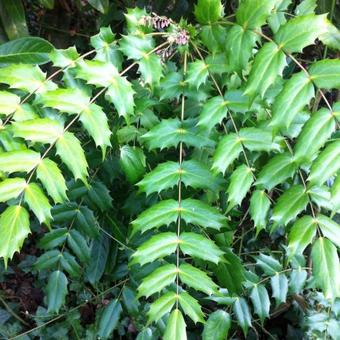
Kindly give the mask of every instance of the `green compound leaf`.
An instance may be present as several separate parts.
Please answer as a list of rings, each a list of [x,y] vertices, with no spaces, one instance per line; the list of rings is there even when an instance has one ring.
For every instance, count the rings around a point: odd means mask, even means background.
[[[260,320],[263,325],[264,320],[269,317],[270,305],[270,299],[267,290],[263,284],[255,284],[251,291],[250,296],[252,303],[254,307],[254,313],[259,316]]]
[[[68,281],[64,273],[58,270],[50,274],[46,290],[47,290],[47,298],[48,312],[53,313],[58,313],[60,309],[65,302],[65,300],[67,293],[67,289]]]
[[[169,318],[167,324],[163,338],[165,340],[187,340],[186,329],[186,325],[182,314],[178,309],[174,309],[171,314]]]
[[[164,148],[177,147],[180,142],[182,142],[188,146],[193,146],[198,148],[202,148],[204,146],[213,146],[214,142],[208,138],[207,133],[199,131],[199,129],[195,126],[196,121],[192,119],[189,119],[182,122],[177,118],[173,119],[163,119],[159,124],[155,126],[148,132],[142,136],[142,139],[150,150],[157,148],[164,149]]]
[[[29,172],[38,165],[41,159],[39,153],[31,150],[17,150],[19,151],[0,152],[0,170],[7,173],[20,172]]]
[[[274,41],[282,48],[286,51],[291,53],[298,52],[302,52],[303,48],[313,44],[316,39],[317,38],[327,31],[327,14],[320,15],[310,14],[308,15],[296,17],[290,20],[284,25],[281,27],[274,37]]]
[[[195,8],[194,13],[196,18],[199,23],[204,24],[209,24],[213,23],[217,21],[222,17],[224,13],[223,6],[221,2],[221,0],[198,0],[197,5],[195,5]]]
[[[37,167],[36,176],[41,181],[45,188],[48,194],[51,196],[55,203],[61,203],[67,200],[66,189],[67,191],[65,180],[61,172],[56,163],[49,159],[46,158],[41,161]]]
[[[217,310],[209,315],[209,317],[204,327],[203,333],[202,336],[203,340],[208,340],[212,339],[219,340],[223,340],[227,338],[229,330],[231,326],[231,320],[230,315],[226,312],[222,310]]]
[[[258,93],[263,97],[266,91],[275,81],[278,75],[282,75],[283,70],[286,65],[286,59],[285,55],[281,49],[273,42],[269,42],[263,45],[263,46],[256,55],[249,77],[245,93],[253,97]]]
[[[319,237],[313,245],[312,250],[313,274],[317,287],[321,288],[325,296],[325,298],[334,301],[335,298],[340,297],[340,276],[339,265],[340,267],[339,259],[336,247],[332,243],[332,242],[325,238]]]
[[[186,292],[181,292],[178,298],[179,299],[179,303],[184,313],[190,317],[195,324],[198,322],[204,323],[204,315],[201,309],[201,307],[197,300],[191,296],[191,295]]]
[[[145,278],[144,277],[142,282],[138,288],[138,297],[144,296],[148,297],[155,293],[160,291],[175,281],[176,276],[178,271],[176,265],[172,264],[168,264],[160,267],[155,270]]]
[[[311,80],[304,72],[300,72],[293,75],[285,84],[282,90],[279,94],[275,99],[273,106],[273,117],[270,125],[276,127],[282,128],[286,128],[290,127],[295,118],[310,101],[315,95],[313,85]]]
[[[187,76],[185,81],[191,86],[196,88],[198,89],[201,85],[205,83],[209,75],[208,68],[208,66],[204,61],[198,60],[197,61],[189,63],[188,66]]]
[[[178,298],[177,294],[174,292],[167,292],[151,304],[148,313],[148,324],[153,323],[151,322],[156,322],[162,318],[163,316],[171,311],[175,303]]]
[[[225,173],[226,170],[239,155],[242,151],[242,147],[241,140],[235,133],[231,133],[221,139],[217,146],[214,156],[212,169],[220,172]]]
[[[288,153],[279,154],[270,159],[268,163],[263,167],[258,176],[257,180],[255,184],[259,186],[262,186],[268,190],[270,190],[277,185],[282,183],[289,178],[293,176],[297,168],[297,165],[294,158],[291,154],[287,152]]]
[[[313,82],[318,88],[331,89],[340,89],[340,60],[336,59],[326,59],[314,63],[309,69],[309,72]]]
[[[244,334],[246,335],[248,332],[249,327],[251,327],[251,316],[248,304],[244,298],[237,298],[234,303],[233,306],[233,310],[236,316],[238,323],[241,327],[243,331]]]
[[[230,183],[227,190],[228,196],[228,200],[229,204],[227,210],[228,212],[237,205],[240,205],[250,188],[254,180],[252,169],[247,166],[248,165],[243,164],[238,167],[232,174],[230,178]]]
[[[51,206],[47,198],[42,190],[38,184],[34,183],[29,183],[25,188],[25,201],[34,213],[41,224],[43,223],[49,226],[52,219],[51,210]]]
[[[226,218],[216,209],[198,200],[192,199],[186,199],[181,202],[181,208],[177,201],[170,199],[159,202],[140,214],[138,218],[132,222],[133,230],[132,234],[134,234],[138,231],[143,232],[150,229],[159,227],[163,225],[168,225],[176,221],[180,213],[183,220],[187,223],[191,223],[195,225],[198,225],[204,228],[210,228],[219,230],[221,227],[226,226]]]
[[[208,295],[211,295],[216,292],[218,286],[214,283],[210,277],[203,271],[188,264],[181,264],[179,268],[179,275],[181,282],[194,289],[203,292]]]
[[[20,101],[20,97],[12,93],[5,91],[0,91],[0,115],[5,115],[7,116],[13,113],[18,109]]]
[[[22,246],[24,241],[27,237],[30,232],[29,221],[29,215],[27,211],[24,207],[16,205],[8,207],[4,210],[0,216],[0,240],[1,238],[0,257],[4,258],[5,267],[7,268],[8,259],[12,259],[15,252],[19,251]]]
[[[253,192],[253,193],[250,200],[250,215],[253,221],[256,228],[256,232],[257,234],[263,229],[266,227],[268,219],[268,215],[270,207],[270,201],[265,192],[265,191],[261,190],[257,190]]]
[[[316,219],[317,222],[324,236],[330,240],[333,244],[340,248],[340,238],[339,234],[340,230],[340,226],[337,222],[326,216],[321,214],[319,214]]]
[[[172,188],[178,184],[179,178],[183,182],[185,186],[189,186],[195,188],[209,189],[216,192],[221,186],[221,179],[211,173],[208,167],[204,164],[195,160],[183,161],[181,168],[178,162],[174,162],[170,161],[160,164],[143,178],[140,182],[137,183],[141,191],[146,193],[148,195],[154,192],[160,192],[164,190]]]
[[[137,147],[133,147],[126,145],[120,148],[120,164],[129,182],[136,183],[143,175],[145,173],[146,161],[144,153],[142,149]]]
[[[316,233],[317,228],[317,224],[315,220],[310,216],[304,216],[297,220],[292,227],[289,233],[288,240],[288,245],[287,252],[290,257],[297,255],[301,255],[304,251],[307,246],[311,243]]]
[[[105,308],[99,322],[98,335],[98,337],[106,339],[107,338],[109,338],[114,329],[116,329],[122,311],[122,307],[120,303],[117,299],[115,299],[110,302]]]
[[[283,193],[278,200],[276,205],[275,205],[273,210],[272,219],[276,225],[286,225],[296,217],[299,213],[305,209],[308,203],[308,196],[305,189],[302,185],[294,185]]]
[[[156,235],[152,237],[141,245],[137,249],[132,256],[131,264],[139,263],[139,264],[143,265],[147,263],[155,261],[156,259],[160,259],[171,254],[175,252],[180,241],[179,240],[176,233],[169,232],[165,232]]]
[[[72,173],[75,179],[80,179],[86,184],[87,182],[86,177],[87,179],[88,173],[87,169],[88,165],[85,156],[84,151],[81,146],[79,140],[71,133],[66,131],[63,136],[59,137],[57,141],[56,146],[57,153]]]
[[[25,188],[26,184],[25,180],[21,178],[7,178],[0,182],[0,202],[4,203],[12,199],[16,199]]]
[[[196,258],[212,262],[218,264],[222,259],[224,252],[220,250],[218,246],[214,242],[199,234],[194,233],[190,232],[185,232],[180,234],[179,241],[177,238],[176,242],[180,244],[179,245],[180,249],[184,254],[189,255],[194,258]]]
[[[275,275],[271,277],[272,296],[275,300],[277,305],[286,302],[287,295],[288,291],[288,280],[286,276],[287,275],[275,273]]]
[[[277,2],[277,0],[245,0],[241,2],[241,3],[236,13],[236,20],[239,25],[243,26],[244,30],[249,29],[249,30],[261,27],[265,23],[267,18],[268,18]]]
[[[36,118],[38,119],[27,120],[19,122],[15,122],[12,124],[13,128],[13,135],[16,137],[20,137],[33,142],[38,142],[46,144],[53,144],[59,137],[63,135],[64,129],[63,125],[59,121],[48,118]]]
[[[297,140],[294,150],[295,157],[298,161],[302,162],[306,160],[309,161],[316,152],[324,145],[327,140],[331,135],[335,129],[335,120],[332,114],[326,109],[322,109],[315,113],[314,113],[304,126]]]
[[[310,172],[308,179],[311,185],[320,185],[324,183],[328,179],[339,170],[340,166],[340,140],[334,142],[329,144],[319,155],[313,163]]]

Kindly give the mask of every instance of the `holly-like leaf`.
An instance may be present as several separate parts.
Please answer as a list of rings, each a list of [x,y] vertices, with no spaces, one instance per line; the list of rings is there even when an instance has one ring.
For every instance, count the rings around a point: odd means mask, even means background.
[[[53,144],[59,137],[63,135],[64,129],[63,125],[59,121],[48,118],[36,118],[38,119],[27,120],[19,122],[15,122],[12,124],[13,128],[13,135],[16,137],[20,137],[33,142],[37,142],[49,144]]]
[[[47,296],[48,312],[53,313],[58,313],[60,309],[65,302],[65,300],[67,293],[67,289],[68,281],[65,275],[62,271],[58,270],[50,274],[47,286]]]
[[[8,259],[12,259],[15,252],[19,251],[22,246],[24,241],[27,237],[30,232],[29,221],[29,215],[27,211],[24,207],[18,205],[16,206],[10,206],[5,209],[0,216],[0,240],[1,238],[0,257],[4,258],[5,267],[7,267]]]
[[[73,252],[81,262],[86,263],[88,263],[90,259],[90,249],[85,238],[84,237],[81,233],[74,229],[69,231],[68,235],[67,240],[68,245]]]
[[[186,80],[185,80],[189,85],[198,89],[201,85],[205,83],[209,75],[208,69],[208,65],[203,61],[201,60],[197,60],[188,64],[188,68]]]
[[[201,309],[201,307],[197,300],[191,296],[191,295],[186,292],[182,291],[184,292],[181,292],[178,298],[179,299],[179,303],[185,314],[189,316],[195,324],[198,322],[204,323],[204,315]]]
[[[78,60],[79,56],[79,55],[75,46],[72,46],[66,49],[54,49],[49,53],[49,57],[51,61],[52,61],[54,66],[62,68],[67,68],[65,67],[71,68],[76,66],[76,61]]]
[[[332,242],[325,238],[319,237],[313,245],[312,250],[313,274],[317,287],[321,288],[324,294],[326,299],[334,300],[335,298],[340,297],[340,276],[339,265],[340,267],[339,259],[336,247],[332,243]]]
[[[292,177],[297,169],[297,165],[294,158],[291,154],[287,152],[288,153],[279,154],[270,159],[268,163],[264,165],[257,178],[256,185],[262,186],[268,190],[270,190],[279,184]]]
[[[245,0],[240,3],[240,5],[236,13],[236,20],[239,25],[243,26],[244,30],[249,29],[253,29],[261,27],[263,25],[273,9],[277,2],[276,0]]]
[[[62,160],[67,166],[72,173],[75,179],[80,179],[86,184],[87,182],[86,177],[87,179],[88,173],[87,169],[88,165],[85,156],[84,151],[81,146],[79,140],[71,133],[66,131],[62,136],[58,138],[56,145],[57,154],[59,155]]]
[[[334,244],[339,248],[340,248],[340,239],[339,235],[340,230],[340,226],[337,222],[326,216],[321,214],[319,214],[316,219],[317,222],[324,236],[328,238]]]
[[[180,265],[179,270],[179,275],[181,282],[185,284],[190,287],[209,295],[213,294],[217,290],[217,286],[207,274],[203,271],[188,264],[185,263]]]
[[[273,117],[270,125],[276,127],[282,128],[286,128],[290,127],[295,118],[310,101],[315,95],[313,85],[311,80],[302,70],[301,72],[294,74],[285,84],[282,90],[276,98],[273,104]]]
[[[296,221],[291,229],[289,233],[288,242],[288,247],[287,251],[289,256],[293,256],[302,254],[305,249],[312,241],[316,233],[317,228],[317,224],[315,220],[310,216],[306,215]]]
[[[98,337],[105,339],[110,337],[111,334],[116,327],[117,327],[120,316],[122,311],[122,307],[120,303],[117,299],[115,299],[110,302],[105,308],[99,322],[98,333]]]
[[[180,207],[177,201],[170,199],[159,202],[143,212],[137,219],[132,222],[133,230],[132,234],[134,234],[138,231],[143,232],[150,229],[159,227],[163,225],[168,225],[176,221],[180,213],[182,218],[186,223],[190,223],[201,226],[205,228],[210,228],[219,230],[222,227],[226,225],[226,218],[216,209],[198,200],[192,199],[186,199],[182,201]]]
[[[253,31],[245,29],[240,25],[235,24],[228,33],[228,38],[226,41],[227,55],[229,63],[230,70],[236,72],[240,74],[247,66],[248,62],[252,55],[252,51],[256,44],[258,37]]]
[[[212,262],[216,264],[221,261],[224,252],[220,250],[218,246],[214,242],[199,234],[191,232],[182,232],[177,242],[179,243],[180,249],[183,253],[192,257],[201,259],[203,260]]]
[[[36,173],[37,178],[41,181],[45,188],[48,194],[51,196],[55,203],[61,203],[68,199],[66,193],[67,188],[65,182],[65,180],[61,172],[56,163],[51,160],[45,157],[39,164],[37,168]]]
[[[133,147],[126,145],[120,148],[120,164],[128,180],[132,183],[136,183],[143,175],[145,171],[146,163],[145,156],[142,149],[137,147]]]
[[[130,59],[134,59],[139,60],[146,56],[147,53],[151,51],[154,47],[154,42],[151,36],[147,36],[142,34],[140,35],[134,35],[130,34],[128,35],[123,35],[120,41],[120,49],[123,53],[125,55]]]
[[[105,94],[105,96],[109,101],[113,103],[119,115],[124,117],[129,122],[129,116],[132,116],[134,113],[134,91],[131,83],[124,77],[118,76],[114,78],[114,82],[109,86]]]
[[[278,75],[281,76],[284,68],[287,64],[285,55],[280,47],[273,42],[269,42],[263,45],[263,46],[256,55],[249,77],[245,93],[253,97],[258,93],[263,97],[266,91],[275,81]]]
[[[309,70],[310,75],[312,80],[318,88],[331,89],[336,89],[340,88],[340,60],[336,59],[326,59],[313,63]]]
[[[25,188],[27,182],[23,179],[18,177],[16,178],[7,178],[0,182],[0,202],[6,202],[12,199],[16,199]]]
[[[256,257],[256,265],[260,267],[266,275],[274,275],[279,272],[282,271],[282,266],[280,262],[271,256],[265,255],[261,253],[260,255]]]
[[[265,319],[265,318],[269,317],[270,305],[270,301],[269,296],[267,290],[263,284],[255,284],[251,291],[250,296],[252,303],[254,307],[254,311],[260,318],[262,325]]]
[[[28,92],[33,92],[37,91],[39,93],[45,92],[48,90],[54,90],[57,86],[51,81],[46,81],[46,76],[37,65],[19,64],[13,64],[1,68],[0,82],[8,85],[12,88],[19,89]]]
[[[243,331],[244,334],[246,335],[248,332],[249,327],[251,327],[251,315],[249,310],[249,306],[244,298],[237,298],[234,303],[233,305],[233,309],[237,319],[238,323],[241,327]]]
[[[298,52],[302,52],[303,48],[313,44],[316,39],[325,32],[327,31],[327,14],[320,15],[310,14],[309,15],[301,16],[296,17],[290,20],[284,25],[280,28],[278,32],[274,35],[274,41],[286,51],[291,53]]]
[[[308,203],[308,196],[305,189],[302,185],[294,185],[283,193],[278,200],[273,210],[272,219],[276,225],[286,225],[296,217],[299,213],[305,209]]]
[[[332,114],[326,109],[322,109],[315,113],[314,113],[304,126],[297,140],[294,150],[294,152],[296,159],[302,162],[306,160],[310,160],[315,153],[324,145],[327,140],[331,135],[335,129],[335,120]]]
[[[340,166],[340,139],[328,145],[319,155],[312,165],[308,179],[311,185],[320,185],[324,183],[328,179],[339,170]]]
[[[151,304],[148,313],[148,323],[156,322],[161,319],[164,315],[170,312],[175,303],[178,298],[175,292],[167,292]]]
[[[141,59],[140,59],[138,64],[139,66],[139,71],[141,74],[145,83],[158,85],[162,76],[162,66],[161,62],[160,57],[154,54],[150,54],[152,55],[146,55]]]
[[[231,133],[221,139],[217,146],[214,156],[214,160],[213,164],[212,169],[224,173],[229,166],[239,155],[242,151],[242,147],[241,140],[235,133]]]
[[[165,340],[187,340],[186,330],[186,326],[182,313],[177,309],[175,309],[170,315],[167,324],[163,338]]]
[[[197,5],[195,5],[195,11],[194,9],[195,16],[198,22],[202,24],[209,24],[213,23],[217,21],[222,17],[224,13],[223,6],[221,2],[221,0],[198,0]]]
[[[252,169],[244,164],[238,167],[232,174],[230,178],[230,183],[227,190],[229,206],[228,205],[227,212],[237,205],[240,205],[250,188],[254,180]]]
[[[264,190],[258,190],[254,191],[251,197],[250,204],[250,215],[255,224],[257,235],[259,231],[265,228],[267,224],[267,220],[270,207],[270,201],[266,194]]]
[[[271,129],[257,128],[252,127],[250,128],[240,128],[239,135],[244,146],[244,147],[250,151],[264,151],[269,152],[273,150],[280,151],[281,148],[279,143],[280,139],[278,138],[274,138]]]
[[[160,291],[169,285],[174,282],[177,274],[177,267],[172,264],[167,264],[158,268],[146,277],[144,278],[142,282],[138,288],[138,297],[143,296],[148,297],[155,293]]]
[[[222,310],[217,310],[209,315],[209,317],[204,327],[203,333],[202,336],[203,340],[208,340],[212,339],[219,340],[223,340],[227,338],[229,330],[231,326],[231,320],[230,315],[226,312]]]
[[[42,190],[38,184],[34,183],[28,183],[25,188],[25,201],[36,216],[41,224],[43,223],[49,226],[50,222],[52,218],[51,211],[51,206],[47,198]]]
[[[179,178],[187,186],[195,188],[209,189],[215,191],[219,189],[221,185],[221,179],[211,173],[208,167],[204,164],[195,160],[190,160],[188,161],[184,161],[181,166],[176,162],[169,161],[160,164],[143,178],[140,182],[137,183],[141,191],[145,192],[148,195],[154,192],[160,192],[164,190],[172,188],[178,184]]]
[[[295,12],[295,14],[298,16],[315,13],[314,12],[314,11],[317,6],[316,0],[304,0],[296,7]]]
[[[83,91],[77,88],[67,88],[63,89],[59,88],[58,89],[44,93],[44,95],[39,97],[38,102],[42,104],[45,107],[49,107],[57,109],[62,112],[70,114],[78,114],[88,108],[90,100],[90,97]]]
[[[151,262],[155,261],[156,259],[160,259],[171,254],[175,252],[180,241],[176,233],[170,232],[165,232],[153,236],[149,240],[145,242],[136,250],[132,256],[131,264],[138,263],[142,265]]]
[[[7,91],[0,91],[0,115],[9,115],[15,112],[18,108],[20,101],[20,97],[14,94]]]
[[[28,149],[26,150],[21,150],[6,152],[0,152],[0,170],[7,173],[20,172],[29,172],[38,165],[41,159],[40,154],[37,152]]]
[[[285,274],[277,274],[271,277],[272,296],[275,300],[277,305],[286,302],[287,295],[288,291],[288,280]]]
[[[204,146],[213,146],[214,142],[208,138],[207,134],[201,131],[195,126],[196,121],[192,119],[189,119],[182,122],[176,118],[174,119],[163,119],[159,124],[155,126],[148,132],[142,136],[142,139],[150,150],[157,148],[163,149],[164,148],[177,147],[180,142],[182,142],[188,146],[192,146],[200,148]]]

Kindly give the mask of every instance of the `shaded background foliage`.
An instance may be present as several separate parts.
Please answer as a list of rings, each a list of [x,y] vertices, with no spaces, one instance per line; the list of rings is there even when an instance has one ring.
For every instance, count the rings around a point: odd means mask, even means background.
[[[99,166],[101,159],[100,152],[90,147],[90,167],[95,181],[101,182],[111,189],[109,193],[98,184],[98,193],[88,192],[80,183],[68,182],[69,196],[75,202],[79,203],[84,200],[99,220],[101,236],[92,249],[91,257],[93,264],[88,271],[88,281],[94,284],[94,288],[81,282],[73,281],[70,290],[68,310],[61,320],[56,320],[50,325],[36,330],[33,334],[44,339],[79,338],[94,338],[103,313],[109,308],[112,315],[116,306],[110,305],[111,297],[121,297],[126,311],[117,331],[122,338],[136,338],[136,323],[140,330],[146,321],[140,315],[140,310],[144,308],[135,300],[133,291],[127,286],[115,288],[110,287],[112,281],[121,281],[123,285],[128,273],[126,261],[131,252],[123,250],[117,242],[107,237],[107,232],[124,243],[127,226],[131,218],[152,202],[138,195],[132,185],[126,180],[119,163],[119,139],[125,137],[114,133],[115,144],[113,150],[103,165]],[[31,34],[41,36],[54,44],[58,48],[64,48],[75,44],[80,52],[87,52],[90,37],[98,32],[99,27],[110,25],[115,34],[123,33],[125,9],[137,6],[179,20],[182,16],[192,20],[194,1],[88,1],[69,1],[65,0],[45,1],[8,1],[1,2],[0,12],[3,25],[1,35],[3,42]],[[0,312],[0,329],[4,337],[22,332],[36,324],[38,326],[44,324],[43,291],[45,277],[37,271],[32,271],[32,265],[43,252],[36,247],[36,240],[41,238],[46,230],[42,230],[37,225],[32,228],[34,232],[26,243],[21,253],[16,255],[8,272],[0,271],[1,301],[4,307]],[[265,339],[270,336],[265,330],[282,338],[300,339],[303,335],[301,313],[296,306],[296,301],[289,300],[278,309],[261,331],[260,336]],[[320,44],[304,50],[303,59],[323,58],[324,47]],[[330,310],[328,302],[324,301],[322,296],[314,296],[309,302],[321,310]],[[226,1],[225,6],[226,15],[234,13],[238,5],[237,1]],[[319,9],[321,13],[330,12],[333,1],[319,1]],[[23,13],[15,12],[6,2],[22,7]],[[244,242],[249,243],[248,252],[259,248],[252,245],[252,240],[245,237]],[[261,240],[263,247],[271,245],[271,240],[263,236]],[[79,137],[84,145],[88,142],[88,138],[79,131]],[[242,226],[244,230],[252,229],[253,224],[249,221]],[[194,338],[196,331],[195,326],[191,324],[189,328]],[[154,154],[153,164],[157,163],[161,157]],[[333,18],[336,24],[338,19],[336,6]],[[337,98],[337,92],[333,90],[330,100]],[[241,331],[237,331],[236,337],[243,338]],[[256,334],[251,332],[248,338],[256,338]],[[145,273],[137,273],[136,281]],[[329,56],[336,57],[335,52],[330,51]],[[246,211],[248,207],[242,207],[241,213]],[[306,301],[300,301],[303,308]],[[197,329],[197,334],[201,334],[201,329]],[[91,212],[87,217],[91,221]],[[73,306],[78,307],[72,312]],[[319,318],[320,313],[314,316]],[[132,322],[131,315],[135,316]]]

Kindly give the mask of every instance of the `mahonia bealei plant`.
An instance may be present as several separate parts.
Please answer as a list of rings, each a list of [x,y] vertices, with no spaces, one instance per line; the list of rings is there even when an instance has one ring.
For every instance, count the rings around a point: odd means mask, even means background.
[[[246,335],[251,327],[261,326],[273,308],[295,298],[305,289],[320,290],[328,302],[340,297],[340,227],[335,218],[340,209],[340,144],[337,130],[340,120],[340,105],[331,91],[340,88],[340,59],[322,59],[306,64],[298,57],[306,47],[322,43],[332,50],[340,50],[339,32],[328,20],[326,14],[315,15],[313,1],[305,0],[287,17],[291,0],[242,0],[234,17],[225,18],[221,0],[198,0],[194,13],[197,23],[191,25],[183,19],[178,23],[141,9],[127,10],[125,35],[117,38],[107,26],[91,39],[92,50],[80,56],[75,47],[51,52],[50,59],[56,71],[48,77],[39,65],[11,64],[0,68],[0,112],[2,120],[0,135],[0,200],[3,204],[0,220],[0,254],[6,266],[38,223],[48,228],[38,244],[43,251],[34,266],[35,270],[49,270],[46,289],[48,312],[58,313],[67,298],[69,279],[80,278],[92,257],[100,257],[108,247],[127,247],[131,286],[136,288],[135,299],[151,302],[145,315],[147,327],[139,330],[145,335],[162,320],[167,324],[160,335],[166,340],[186,339],[190,327],[202,327],[202,339],[226,339],[234,319]],[[135,195],[143,198],[143,211],[138,208],[127,233],[118,230],[110,214],[113,205],[109,190],[96,176],[96,172],[113,152],[119,153],[118,166],[110,164],[112,174],[119,166],[128,183],[136,187]],[[92,269],[85,279],[92,284],[97,283],[104,271],[92,262]],[[115,228],[116,242],[103,241],[101,225],[115,225],[103,229],[106,234]],[[101,150],[89,167],[88,143]],[[281,243],[260,248],[255,245],[265,236]],[[108,311],[121,312],[120,302],[116,299]],[[98,335],[103,338],[110,336],[103,325]]]

